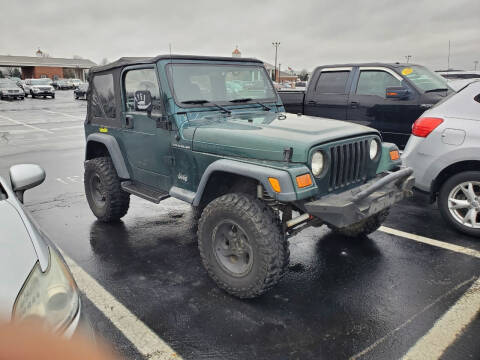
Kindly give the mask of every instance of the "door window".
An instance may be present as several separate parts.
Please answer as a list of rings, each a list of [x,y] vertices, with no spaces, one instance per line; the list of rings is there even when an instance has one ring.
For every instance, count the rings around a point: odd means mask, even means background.
[[[380,97],[385,98],[386,92],[386,88],[391,87],[401,87],[401,81],[397,79],[393,76],[385,71],[377,70],[365,70],[360,72],[360,76],[358,82],[356,92],[357,95],[375,95]]]
[[[152,67],[147,69],[141,69],[131,70],[127,72],[124,78],[125,103],[126,111],[135,111],[134,97],[136,91],[144,91],[148,90],[150,92],[152,100],[152,112],[161,112],[162,108],[159,87],[155,71]]]
[[[329,71],[325,72],[321,72],[320,76],[317,82],[315,90],[316,93],[326,93],[345,94],[345,89],[346,85],[350,72],[351,71]]]

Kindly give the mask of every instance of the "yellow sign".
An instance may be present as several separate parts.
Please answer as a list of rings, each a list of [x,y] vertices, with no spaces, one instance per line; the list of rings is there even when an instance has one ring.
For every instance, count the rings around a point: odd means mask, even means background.
[[[107,133],[108,132],[108,128],[99,128],[99,131],[102,133]]]
[[[411,68],[404,68],[401,73],[406,76],[406,75],[410,75],[413,71],[413,69]]]

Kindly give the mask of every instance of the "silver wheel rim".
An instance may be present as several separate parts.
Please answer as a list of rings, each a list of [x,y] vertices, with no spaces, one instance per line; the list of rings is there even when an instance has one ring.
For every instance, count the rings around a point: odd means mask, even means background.
[[[469,228],[480,229],[480,182],[474,181],[469,181],[467,182],[463,182],[452,189],[448,197],[448,208],[453,218],[462,225]]]

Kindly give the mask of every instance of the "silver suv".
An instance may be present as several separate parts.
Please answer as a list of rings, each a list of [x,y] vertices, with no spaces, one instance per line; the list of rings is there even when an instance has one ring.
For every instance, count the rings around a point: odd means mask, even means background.
[[[457,93],[443,100],[427,111],[414,123],[412,133],[402,157],[406,165],[414,169],[414,173],[416,180],[415,187],[422,191],[430,192],[432,202],[437,201],[441,213],[445,220],[455,228],[465,233],[475,236],[480,237],[480,80],[468,85]]]

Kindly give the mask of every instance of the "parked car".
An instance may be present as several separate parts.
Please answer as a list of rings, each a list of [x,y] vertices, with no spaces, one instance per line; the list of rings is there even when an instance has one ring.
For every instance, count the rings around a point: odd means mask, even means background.
[[[355,64],[322,66],[315,69],[310,80],[306,91],[280,91],[280,96],[287,112],[344,120],[370,126],[379,130],[384,140],[396,144],[403,149],[409,138],[412,124],[422,113],[433,105],[453,92],[444,78],[422,66],[410,64],[397,64],[375,63],[371,64]]]
[[[34,319],[45,324],[46,328],[56,332],[60,332],[69,338],[76,332],[86,332],[89,336],[93,335],[90,324],[82,308],[79,292],[74,279],[59,250],[55,246],[38,227],[27,210],[23,207],[24,192],[42,183],[46,177],[43,169],[37,165],[29,164],[13,165],[9,171],[10,183],[0,176],[0,321],[21,321],[25,319]]]
[[[424,113],[414,124],[411,136],[403,154],[404,162],[414,169],[416,179],[415,187],[430,194],[432,202],[437,201],[440,212],[446,221],[455,228],[465,233],[479,237],[480,233],[480,82],[474,82],[464,88],[456,94],[446,99]]]
[[[389,208],[410,194],[413,185],[412,170],[401,167],[398,146],[388,143],[382,143],[378,131],[368,127],[340,121],[287,114],[262,62],[256,59],[175,55],[166,55],[153,58],[123,58],[111,64],[92,68],[85,127],[86,142],[84,182],[87,201],[94,215],[102,222],[115,222],[127,214],[132,194],[157,204],[170,196],[193,205],[198,224],[198,246],[205,269],[219,287],[240,298],[250,298],[262,294],[277,283],[288,266],[289,258],[287,237],[307,227],[326,225],[343,236],[361,237],[376,230],[387,217]],[[264,88],[251,88],[244,79],[258,79]],[[225,91],[232,82],[239,86],[231,93]]]
[[[4,81],[0,81],[0,100],[9,99],[18,99],[23,100],[25,96],[23,89],[17,86],[14,82],[9,80],[7,81],[0,79]]]
[[[79,79],[69,79],[69,80],[72,84],[74,88],[79,88],[77,87],[83,83],[80,79]]]
[[[56,88],[59,90],[67,90],[74,89],[74,86],[70,79],[58,79],[56,83]]]
[[[42,78],[40,79],[26,79],[25,81],[24,88],[25,96],[31,95],[33,99],[42,95],[45,99],[49,95],[52,99],[55,98],[55,90],[51,85],[51,79]]]
[[[74,98],[77,99],[86,99],[87,95],[88,87],[88,83],[83,83],[79,85],[77,89],[74,90]]]

